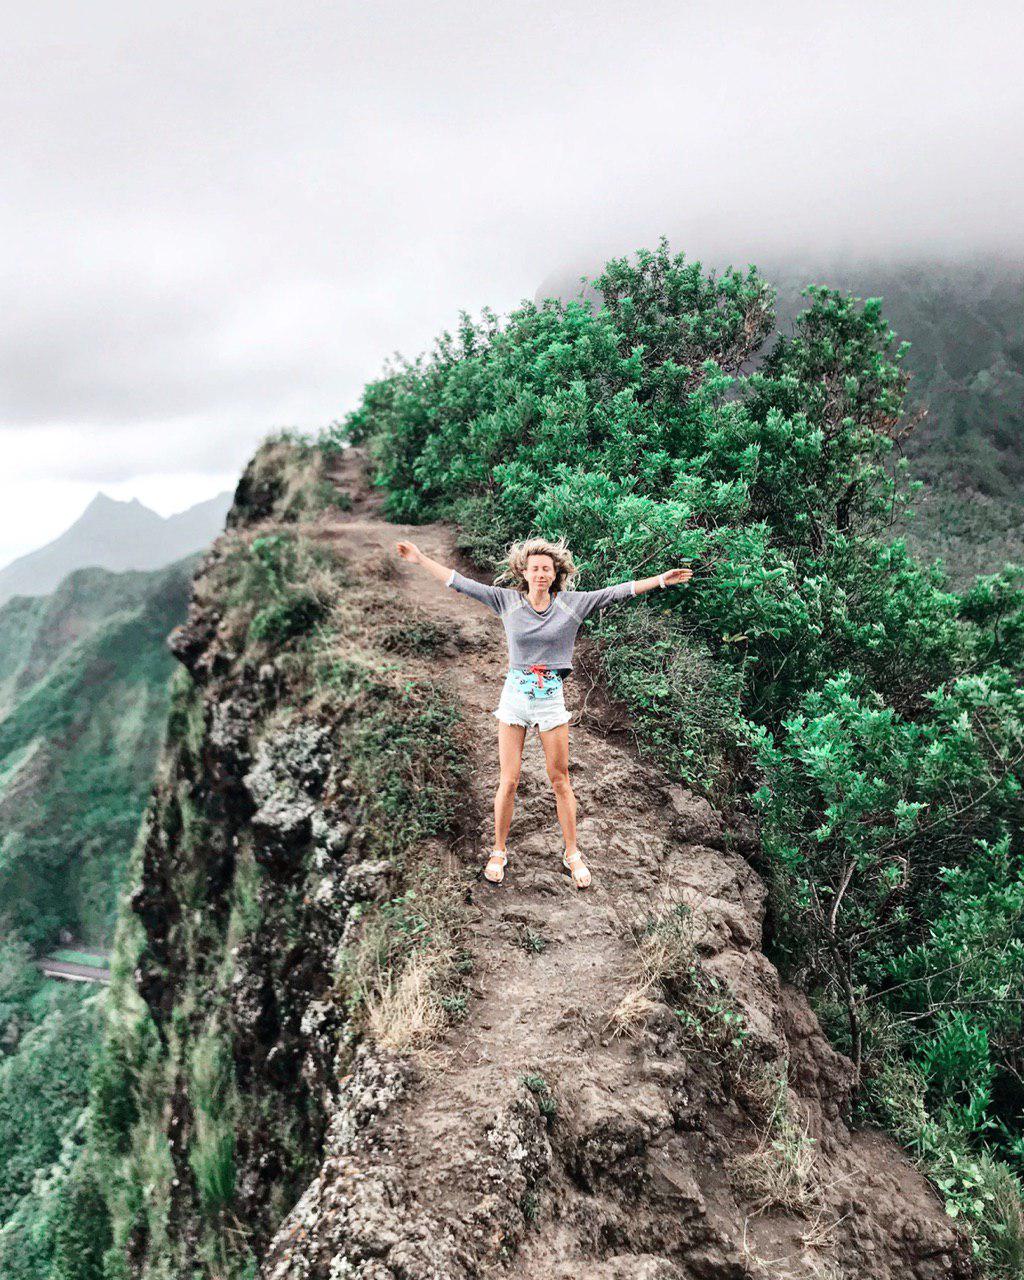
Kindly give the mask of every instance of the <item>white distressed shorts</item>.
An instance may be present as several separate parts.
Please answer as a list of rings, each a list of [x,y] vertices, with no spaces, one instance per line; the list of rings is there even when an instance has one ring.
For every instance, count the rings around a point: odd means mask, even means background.
[[[501,721],[527,728],[536,725],[539,731],[543,732],[568,722],[572,716],[565,704],[562,678],[553,673],[540,680],[526,678],[519,672],[510,669],[503,685],[497,709],[492,713]]]

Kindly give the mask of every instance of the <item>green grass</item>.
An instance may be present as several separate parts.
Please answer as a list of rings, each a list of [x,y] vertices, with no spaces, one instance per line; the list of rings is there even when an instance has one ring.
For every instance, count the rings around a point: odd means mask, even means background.
[[[107,957],[101,956],[86,952],[65,948],[61,948],[48,953],[45,959],[61,962],[101,968],[106,968],[109,962]]]

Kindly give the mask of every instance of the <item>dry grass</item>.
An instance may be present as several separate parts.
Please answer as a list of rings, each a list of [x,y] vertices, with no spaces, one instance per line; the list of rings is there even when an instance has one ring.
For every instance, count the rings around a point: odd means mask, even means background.
[[[367,1029],[377,1044],[384,1048],[398,1053],[426,1046],[445,1027],[447,1016],[439,997],[444,983],[438,983],[439,969],[443,978],[444,964],[435,956],[416,953],[399,973],[380,974],[379,990],[369,998],[366,1009]]]
[[[434,867],[422,867],[413,886],[400,897],[367,909],[359,921],[358,934],[339,955],[336,973],[352,1019],[382,1047],[399,1053],[426,1047],[449,1022],[453,995],[458,996],[465,953],[460,944],[464,907],[455,879]]]
[[[631,1035],[645,1023],[648,1014],[662,994],[662,988],[692,970],[696,962],[692,913],[685,903],[679,903],[660,918],[630,919],[619,917],[621,926],[635,946],[635,965],[629,977],[629,986],[605,1024],[605,1033],[614,1037]]]
[[[320,564],[308,569],[303,576],[304,585],[320,603],[326,612],[332,609],[343,595],[345,583],[337,570],[333,572],[326,565]]]
[[[635,961],[626,990],[605,1024],[605,1034],[628,1037],[643,1027],[654,1003],[667,1002],[673,1007],[690,1048],[735,1073],[746,1031],[744,1018],[727,988],[717,979],[708,974],[701,963],[698,944],[703,921],[700,910],[705,899],[688,886],[664,886],[657,905],[658,915],[642,908],[638,914],[616,910],[622,934],[632,940],[635,948]]]
[[[733,1183],[737,1191],[752,1202],[753,1212],[760,1213],[774,1207],[803,1212],[820,1203],[821,1187],[817,1164],[817,1148],[806,1123],[801,1124],[794,1112],[794,1105],[787,1082],[785,1063],[779,1069],[765,1069],[765,1121],[760,1130],[754,1150],[737,1157],[732,1164]]]
[[[304,515],[312,515],[322,507],[333,487],[327,479],[324,455],[321,450],[298,439],[291,433],[286,431],[267,438],[252,460],[252,477],[256,484],[274,485],[275,489],[275,511],[279,519],[286,522],[294,521]]]
[[[848,1273],[842,1270],[833,1255],[820,1256],[815,1247],[808,1245],[805,1238],[801,1238],[802,1252],[797,1256],[764,1258],[750,1239],[751,1221],[749,1217],[744,1217],[740,1248],[743,1262],[756,1280],[828,1280],[843,1280]]]
[[[645,931],[633,934],[639,962],[638,976],[640,981],[650,987],[663,984],[690,970],[695,962],[694,922],[692,913],[685,904],[679,904],[668,913],[652,923],[651,927]]]
[[[643,1027],[651,1011],[655,1006],[655,1002],[650,999],[646,990],[634,986],[622,998],[604,1025],[603,1032],[613,1037],[630,1036]]]
[[[363,568],[364,575],[372,581],[394,582],[400,579],[399,560],[397,553],[390,550],[382,550],[381,552],[366,559]]]
[[[849,1213],[836,1217],[834,1211],[819,1203],[813,1218],[801,1236],[801,1242],[806,1249],[818,1252],[825,1251],[834,1252],[836,1245],[836,1232]],[[847,1183],[845,1176],[841,1181]]]

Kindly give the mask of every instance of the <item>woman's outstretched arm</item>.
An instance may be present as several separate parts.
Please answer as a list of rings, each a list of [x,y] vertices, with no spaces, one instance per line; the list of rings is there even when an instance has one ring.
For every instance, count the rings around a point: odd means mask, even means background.
[[[635,597],[654,589],[684,583],[692,576],[692,569],[672,569],[663,574],[643,579],[620,583],[592,591],[572,593],[576,607],[584,618],[597,611],[612,605]]]
[[[680,568],[666,571],[663,575],[657,575],[641,580],[635,580],[635,594],[639,595],[656,588],[685,584],[692,576],[692,570],[688,568]]]
[[[468,578],[453,568],[446,566],[424,554],[415,544],[402,541],[395,543],[400,555],[404,558],[421,565],[443,584],[471,597],[478,600],[500,616],[504,608],[508,608],[507,598],[514,596],[513,592]]]
[[[395,545],[400,557],[423,567],[442,584],[446,583],[452,571],[451,567],[444,565],[428,556],[420,550],[416,544],[408,541],[398,541]]]

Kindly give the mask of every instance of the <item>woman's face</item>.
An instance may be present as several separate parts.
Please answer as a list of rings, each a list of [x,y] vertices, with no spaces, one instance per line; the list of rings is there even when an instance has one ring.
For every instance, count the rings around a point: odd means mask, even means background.
[[[555,566],[552,557],[546,554],[535,553],[528,556],[525,572],[525,576],[530,589],[542,593],[550,588],[555,579]]]

